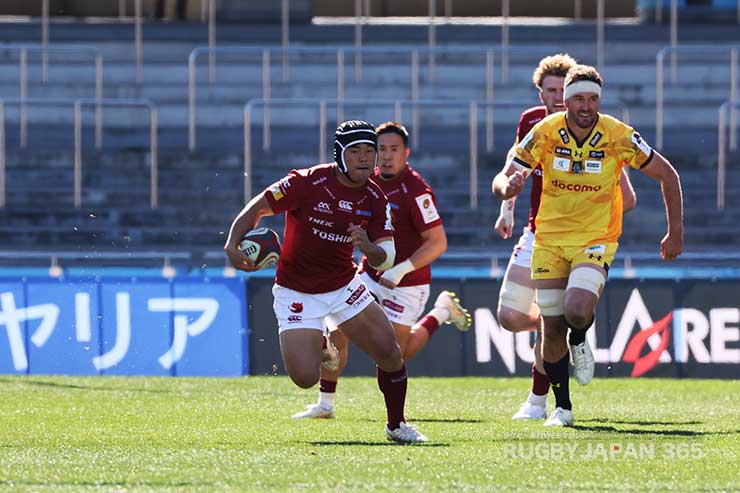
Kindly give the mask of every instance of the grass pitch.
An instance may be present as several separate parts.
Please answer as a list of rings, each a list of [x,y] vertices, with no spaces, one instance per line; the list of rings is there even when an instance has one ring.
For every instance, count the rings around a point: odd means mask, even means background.
[[[539,422],[514,422],[509,419],[529,392],[529,379],[471,378],[412,378],[410,382],[406,416],[432,440],[429,444],[399,446],[386,441],[383,430],[384,408],[374,378],[343,378],[338,385],[336,420],[296,421],[289,417],[316,399],[317,390],[299,390],[285,377],[252,377],[233,379],[18,377],[0,377],[0,489],[7,491],[171,491],[362,490],[395,491],[470,490],[576,490],[585,491],[740,490],[740,381],[637,379],[595,379],[588,388],[573,388],[575,429],[547,429]]]

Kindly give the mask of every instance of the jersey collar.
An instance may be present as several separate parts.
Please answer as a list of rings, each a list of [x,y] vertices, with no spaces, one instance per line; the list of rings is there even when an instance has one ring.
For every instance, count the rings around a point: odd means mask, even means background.
[[[568,124],[566,116],[567,112],[564,112],[563,119],[567,130],[571,137],[576,141],[577,147],[581,148],[587,141],[589,141],[599,125],[600,121],[600,113],[597,112],[596,116],[596,120],[591,130],[583,140],[579,140],[573,132]]]

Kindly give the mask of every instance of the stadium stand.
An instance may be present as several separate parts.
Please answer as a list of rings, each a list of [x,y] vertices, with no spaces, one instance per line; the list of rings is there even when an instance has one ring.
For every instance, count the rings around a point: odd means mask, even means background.
[[[228,218],[243,205],[243,105],[264,96],[261,48],[253,55],[218,55],[215,83],[209,84],[207,53],[196,64],[197,150],[188,153],[188,56],[207,41],[206,27],[199,23],[146,23],[143,80],[136,83],[131,24],[51,23],[51,38],[56,45],[96,47],[104,60],[103,96],[107,98],[135,98],[152,102],[158,110],[158,208],[151,209],[150,124],[145,112],[135,109],[104,109],[102,149],[94,149],[94,107],[83,109],[81,208],[74,205],[74,139],[72,101],[95,96],[94,65],[78,56],[50,56],[48,83],[42,82],[41,55],[28,54],[28,74],[20,74],[18,45],[39,42],[37,23],[4,23],[0,41],[0,96],[5,102],[6,159],[6,205],[0,212],[0,241],[8,249],[76,249],[81,247],[210,251],[221,248]],[[542,26],[512,25],[508,75],[503,81],[500,50],[495,53],[494,100],[521,102],[519,107],[495,108],[492,147],[488,145],[485,104],[478,107],[478,208],[470,208],[469,100],[487,100],[485,48],[498,48],[501,26],[438,26],[437,44],[463,50],[436,55],[434,69],[421,49],[417,98],[450,100],[453,107],[419,109],[418,144],[411,159],[438,191],[453,252],[502,250],[508,256],[508,243],[494,241],[492,229],[498,205],[489,192],[490,180],[500,167],[521,109],[537,102],[530,78],[535,61],[550,51],[567,51],[585,63],[594,63],[594,22],[578,21]],[[727,204],[717,211],[717,108],[732,95],[729,87],[731,46],[740,47],[737,26],[688,24],[681,27],[680,43],[704,42],[727,47],[727,51],[679,55],[676,84],[666,75],[663,149],[682,174],[685,195],[687,252],[709,251],[717,245],[738,246],[740,173],[730,165],[726,177]],[[291,43],[304,47],[291,52],[289,80],[282,80],[282,59],[277,48],[271,54],[270,98],[337,98],[337,48],[345,48],[343,98],[406,100],[414,93],[409,48],[425,42],[425,26],[364,26],[364,56],[361,82],[355,80],[351,25],[299,24],[291,28]],[[607,99],[621,102],[629,111],[630,120],[651,143],[656,139],[656,55],[668,42],[668,27],[631,21],[608,23],[605,67]],[[318,106],[282,107],[271,110],[270,149],[263,150],[262,110],[255,111],[252,125],[253,161],[252,189],[256,192],[292,168],[313,164],[318,160]],[[661,236],[663,208],[655,184],[632,174],[638,197],[638,211],[626,216],[621,253],[654,250]],[[219,28],[219,46],[275,47],[279,40],[274,26],[221,24]],[[28,146],[21,148],[19,80],[28,79],[27,97],[69,101],[69,106],[34,104],[26,107]],[[519,225],[524,225],[528,202],[523,196],[517,208]],[[336,108],[328,107],[326,135],[335,127]],[[373,112],[375,121],[394,117],[391,107]],[[372,52],[380,46],[397,51],[393,54]],[[404,107],[401,118],[410,123],[410,108]],[[334,49],[316,48],[319,42],[333,44]],[[390,32],[395,45],[384,44]],[[343,115],[356,115],[348,105]],[[729,163],[739,156],[731,150]],[[621,106],[612,107],[618,117]]]

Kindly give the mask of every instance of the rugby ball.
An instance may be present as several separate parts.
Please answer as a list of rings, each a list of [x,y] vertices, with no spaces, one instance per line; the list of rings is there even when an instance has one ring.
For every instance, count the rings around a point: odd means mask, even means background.
[[[260,269],[273,266],[277,263],[281,250],[280,240],[276,232],[270,228],[261,227],[252,230],[245,234],[240,243],[240,248],[245,255]]]

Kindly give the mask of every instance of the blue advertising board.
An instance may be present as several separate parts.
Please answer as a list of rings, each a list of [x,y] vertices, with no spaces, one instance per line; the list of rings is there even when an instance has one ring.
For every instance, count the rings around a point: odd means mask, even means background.
[[[0,281],[0,373],[90,375],[235,376],[246,374],[249,367],[246,312],[247,302],[244,278],[187,278],[170,280],[151,277],[109,278],[69,277],[59,279],[47,278],[31,278],[14,281]]]

